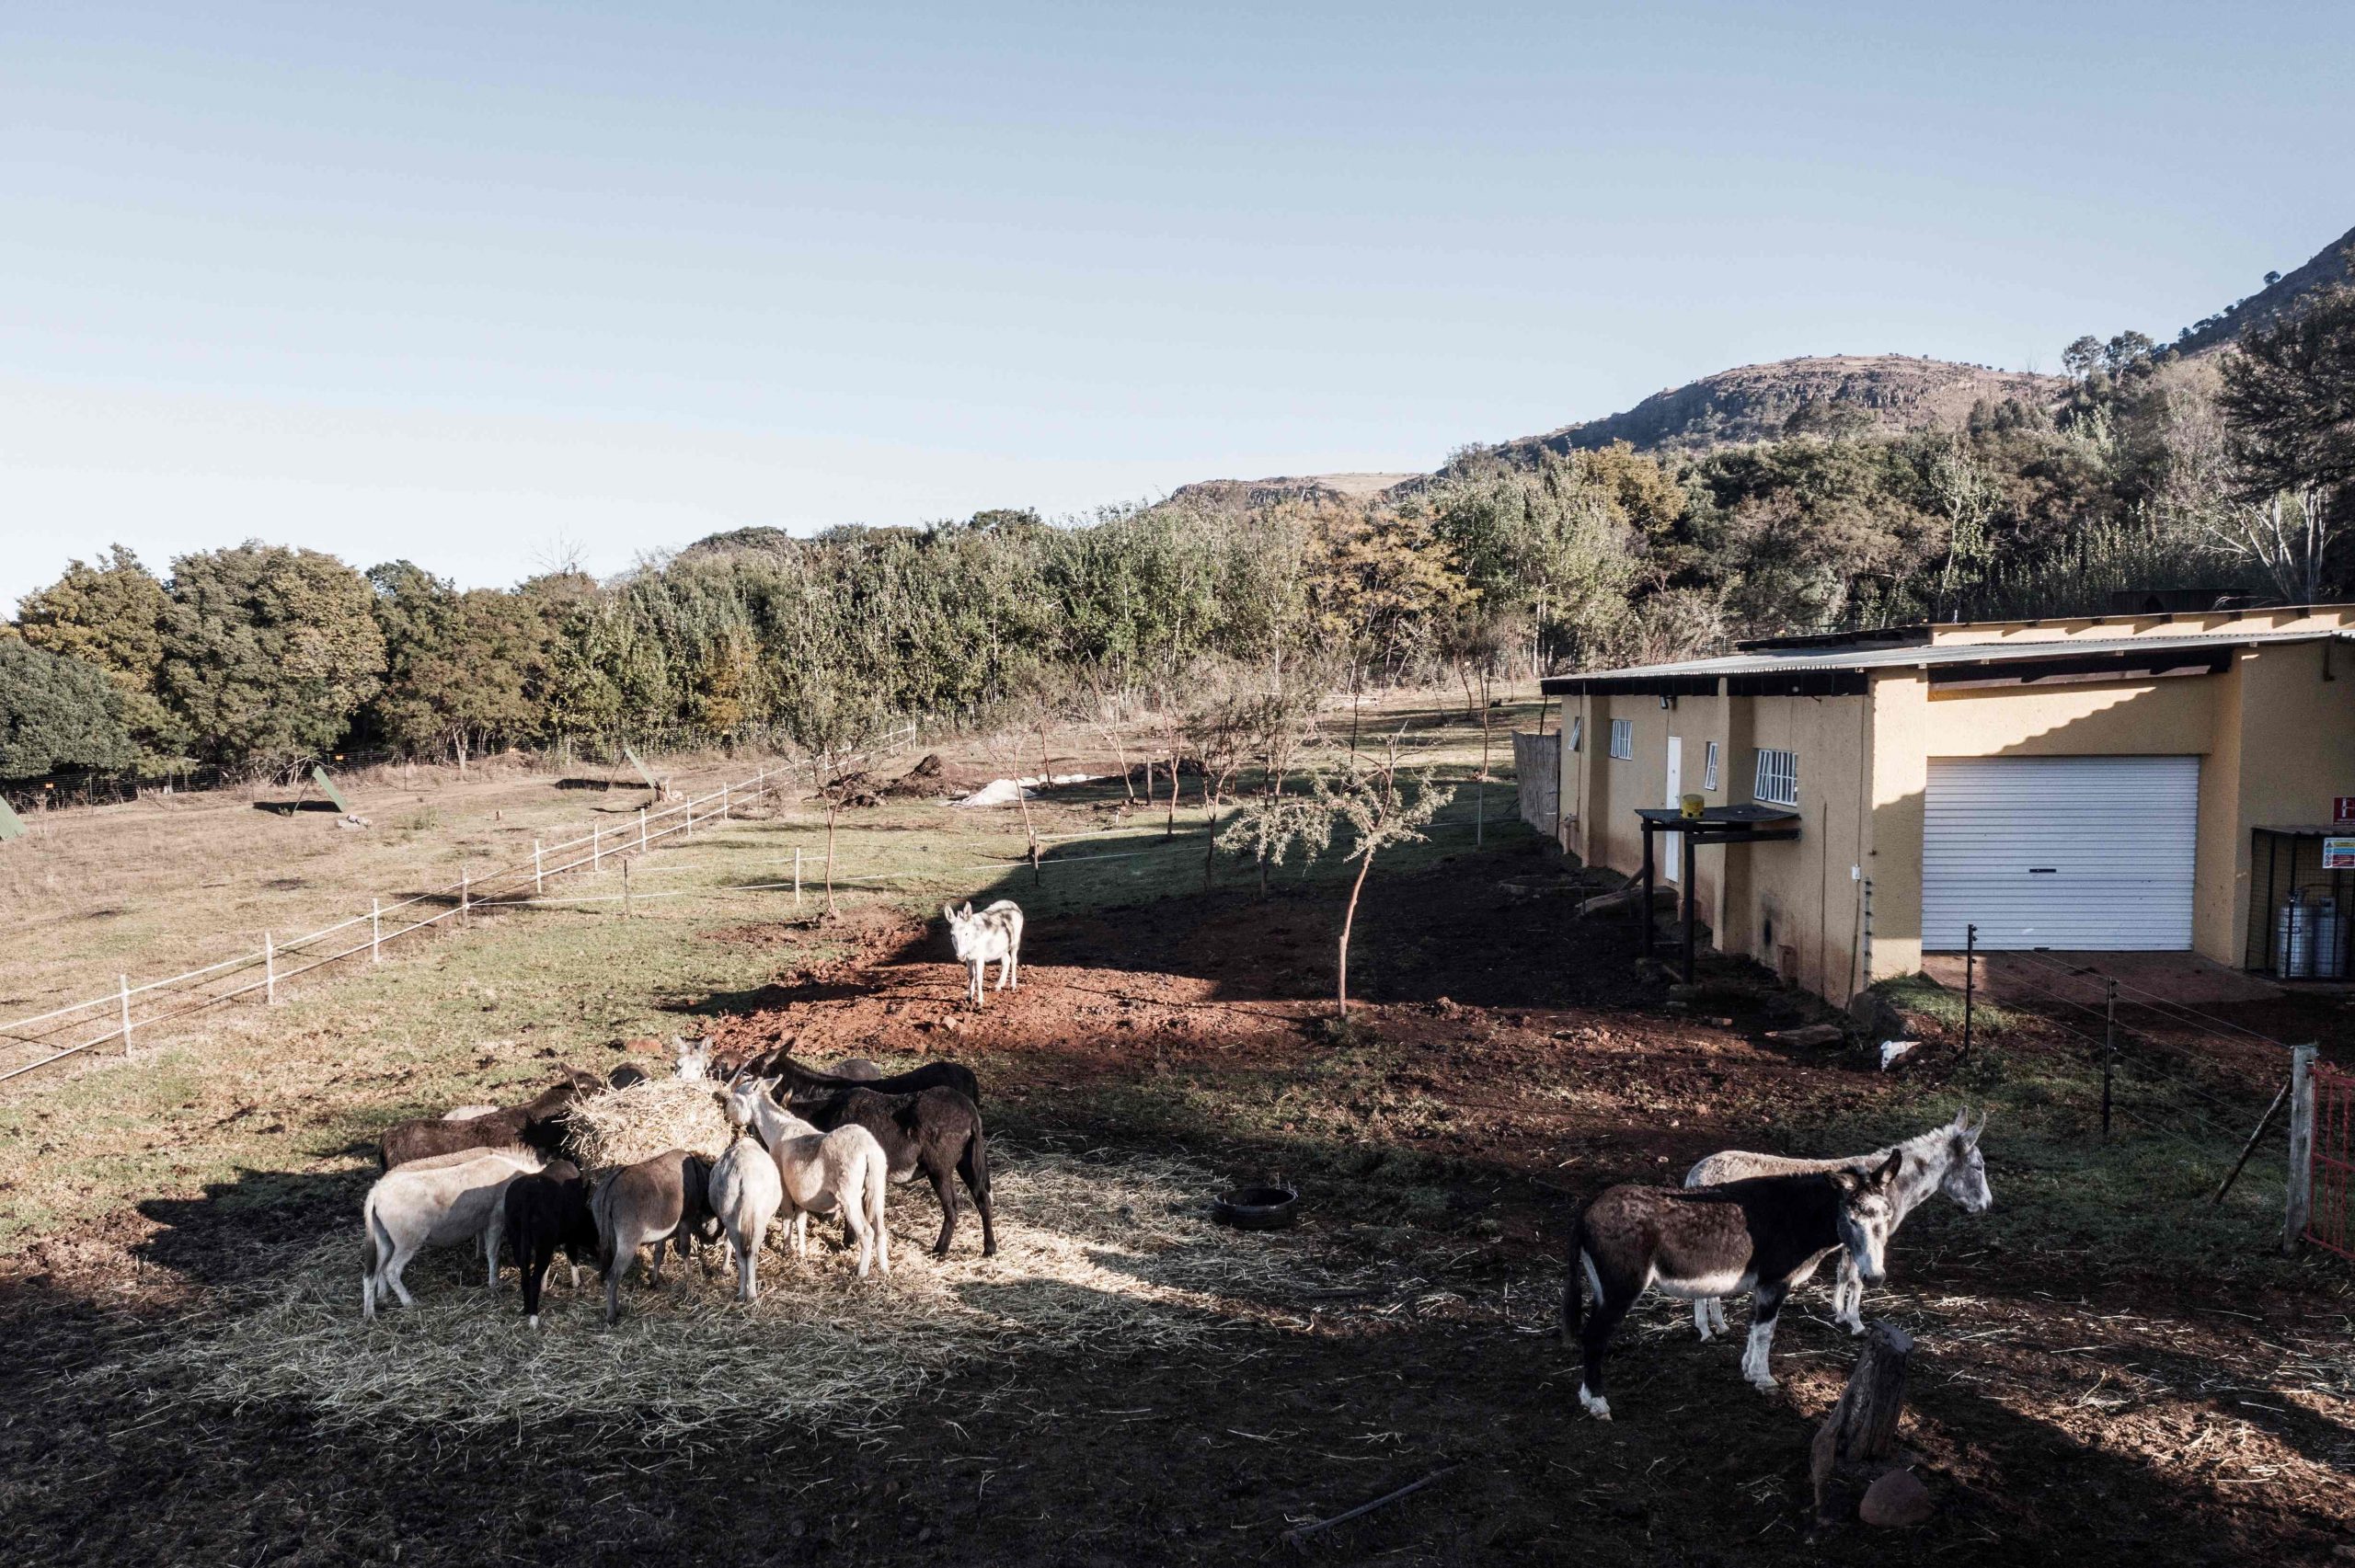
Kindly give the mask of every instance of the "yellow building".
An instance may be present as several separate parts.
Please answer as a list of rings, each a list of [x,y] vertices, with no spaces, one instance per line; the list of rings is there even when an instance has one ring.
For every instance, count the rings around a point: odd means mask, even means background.
[[[1917,970],[1924,951],[1960,950],[1970,926],[1981,949],[2189,950],[2223,964],[2283,970],[2286,939],[2304,930],[2303,974],[2338,973],[2355,920],[2350,873],[2322,868],[2355,859],[2355,820],[2329,835],[2343,796],[2355,810],[2355,605],[2031,622],[1922,625],[1744,643],[1734,656],[1550,678],[1543,690],[1561,700],[1560,840],[1585,863],[1635,874],[1643,853],[1638,811],[1698,793],[1710,807],[1758,803],[1795,816],[1797,838],[1694,849],[1696,910],[1720,950],[1749,955],[1804,988],[1841,1001],[1875,979]],[[1675,881],[1675,840],[1661,836],[1662,878]]]

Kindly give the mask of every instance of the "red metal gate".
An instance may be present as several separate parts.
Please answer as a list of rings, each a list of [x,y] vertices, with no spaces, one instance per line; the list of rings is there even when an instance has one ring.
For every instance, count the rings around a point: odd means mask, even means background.
[[[2350,1174],[2355,1173],[2355,1077],[2317,1060],[2312,1068],[2310,1080],[2314,1100],[2314,1131],[2311,1156],[2311,1200],[2304,1239],[2341,1255],[2355,1259],[2355,1233],[2350,1233],[2349,1200]]]

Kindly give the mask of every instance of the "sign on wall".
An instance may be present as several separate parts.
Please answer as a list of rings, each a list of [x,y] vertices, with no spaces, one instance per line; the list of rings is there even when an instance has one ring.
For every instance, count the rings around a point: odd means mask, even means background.
[[[2323,840],[2322,864],[2324,870],[2355,870],[2355,837],[2326,837]]]
[[[2355,796],[2340,796],[2334,798],[2333,823],[2338,824],[2355,823]]]

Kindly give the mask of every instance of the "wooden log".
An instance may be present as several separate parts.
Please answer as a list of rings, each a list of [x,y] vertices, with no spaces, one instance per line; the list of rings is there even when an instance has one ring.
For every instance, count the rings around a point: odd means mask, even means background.
[[[1575,910],[1577,918],[1583,919],[1610,912],[1631,910],[1641,902],[1645,889],[1640,882],[1631,882],[1626,887],[1583,900]],[[1663,908],[1673,910],[1676,904],[1677,890],[1672,887],[1656,887],[1653,891],[1653,908],[1655,912]]]
[[[1913,1343],[1903,1330],[1883,1319],[1874,1321],[1842,1395],[1819,1429],[1810,1446],[1810,1475],[1819,1518],[1845,1511],[1833,1505],[1832,1482],[1836,1474],[1884,1468],[1895,1456],[1896,1430],[1902,1414],[1907,1376]]]

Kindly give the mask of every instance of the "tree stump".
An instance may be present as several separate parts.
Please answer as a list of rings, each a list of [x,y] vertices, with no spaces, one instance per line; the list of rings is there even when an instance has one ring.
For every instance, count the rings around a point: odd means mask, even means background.
[[[1895,1435],[1902,1413],[1907,1374],[1914,1342],[1904,1331],[1883,1319],[1873,1323],[1840,1400],[1825,1418],[1811,1444],[1810,1471],[1818,1518],[1826,1520],[1854,1513],[1855,1496],[1891,1465],[1896,1452]]]

